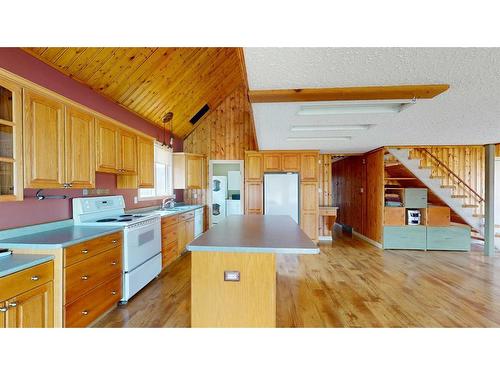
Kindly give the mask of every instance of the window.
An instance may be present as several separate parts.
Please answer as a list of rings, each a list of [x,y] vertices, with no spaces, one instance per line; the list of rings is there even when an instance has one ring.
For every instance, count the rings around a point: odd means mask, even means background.
[[[154,164],[155,186],[154,188],[143,188],[139,189],[139,199],[144,200],[165,198],[166,197],[173,196],[173,187],[172,164],[172,151],[165,146],[163,146],[159,143],[155,143],[154,150]]]

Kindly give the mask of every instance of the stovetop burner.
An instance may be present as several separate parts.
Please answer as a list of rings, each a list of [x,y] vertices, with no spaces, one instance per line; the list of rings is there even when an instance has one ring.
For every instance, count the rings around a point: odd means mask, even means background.
[[[120,217],[131,217],[134,215],[128,214],[122,214],[124,215],[120,215]]]
[[[133,215],[134,218],[141,218],[145,216],[146,215]]]
[[[98,222],[110,222],[119,221],[115,218],[104,218],[106,219],[102,219],[95,221]]]
[[[133,220],[130,218],[124,218],[116,221],[121,222],[128,222]]]

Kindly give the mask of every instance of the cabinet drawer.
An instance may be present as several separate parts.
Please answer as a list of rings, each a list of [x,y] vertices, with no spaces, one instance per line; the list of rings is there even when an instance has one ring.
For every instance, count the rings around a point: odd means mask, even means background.
[[[2,301],[18,295],[53,280],[53,260],[45,263],[26,269],[4,277],[0,278],[0,301]]]
[[[170,226],[162,228],[162,241],[166,244],[176,241],[177,241],[178,234],[177,229],[177,225],[170,225]]]
[[[427,248],[430,250],[440,250],[463,251],[469,251],[471,246],[471,236],[470,227],[464,226],[449,226],[447,227],[427,227]]]
[[[194,211],[190,211],[192,212],[187,212],[179,215],[179,221],[184,221],[188,220],[192,218],[194,218]]]
[[[426,227],[422,225],[420,226],[384,226],[384,249],[407,249],[426,250]]]
[[[83,260],[88,259],[100,253],[115,247],[122,245],[122,231],[98,238],[97,238],[65,248],[64,252],[65,262],[65,267],[72,265]]]
[[[65,327],[86,327],[108,310],[118,303],[121,298],[122,279],[121,275],[93,289],[90,293],[84,295],[69,305],[65,306]]]
[[[161,220],[162,227],[164,227],[172,225],[177,223],[179,218],[179,215],[176,214],[176,215],[164,217]]]
[[[404,204],[405,208],[427,208],[428,192],[426,188],[407,188],[404,192]]]
[[[72,266],[65,268],[65,305],[72,302],[98,285],[108,280],[121,274],[122,270],[122,263],[121,248],[117,247],[97,255],[87,260],[78,263]]]
[[[165,267],[165,266],[170,264],[176,259],[178,255],[178,251],[177,247],[178,247],[177,241],[173,241],[175,242],[170,243],[166,246],[162,252],[162,266]]]

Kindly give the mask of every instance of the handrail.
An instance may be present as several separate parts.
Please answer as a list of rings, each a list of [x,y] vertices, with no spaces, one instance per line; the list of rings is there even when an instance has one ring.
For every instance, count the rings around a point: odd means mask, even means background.
[[[445,164],[428,150],[425,148],[416,148],[414,149],[420,150],[424,152],[428,155],[443,168],[456,179],[457,179],[459,183],[463,185],[474,195],[479,199],[479,203],[483,202],[484,198],[480,196],[477,192],[464,181]]]

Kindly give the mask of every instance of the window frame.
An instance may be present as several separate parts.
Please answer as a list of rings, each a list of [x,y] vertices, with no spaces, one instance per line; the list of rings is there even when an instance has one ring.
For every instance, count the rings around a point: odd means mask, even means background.
[[[154,182],[155,186],[152,188],[139,188],[137,191],[137,201],[151,201],[160,200],[168,198],[175,198],[175,195],[173,185],[173,150],[168,148],[159,142],[155,141],[154,146]],[[156,175],[157,153],[157,149],[169,153],[170,155],[167,160],[167,162],[169,158],[170,164],[170,174],[168,168],[169,163],[165,164],[167,167],[166,175],[167,173],[167,183],[170,178],[170,186],[171,194],[161,195],[156,195],[157,189],[156,184]],[[156,196],[141,197],[141,190],[149,190],[154,189]]]

